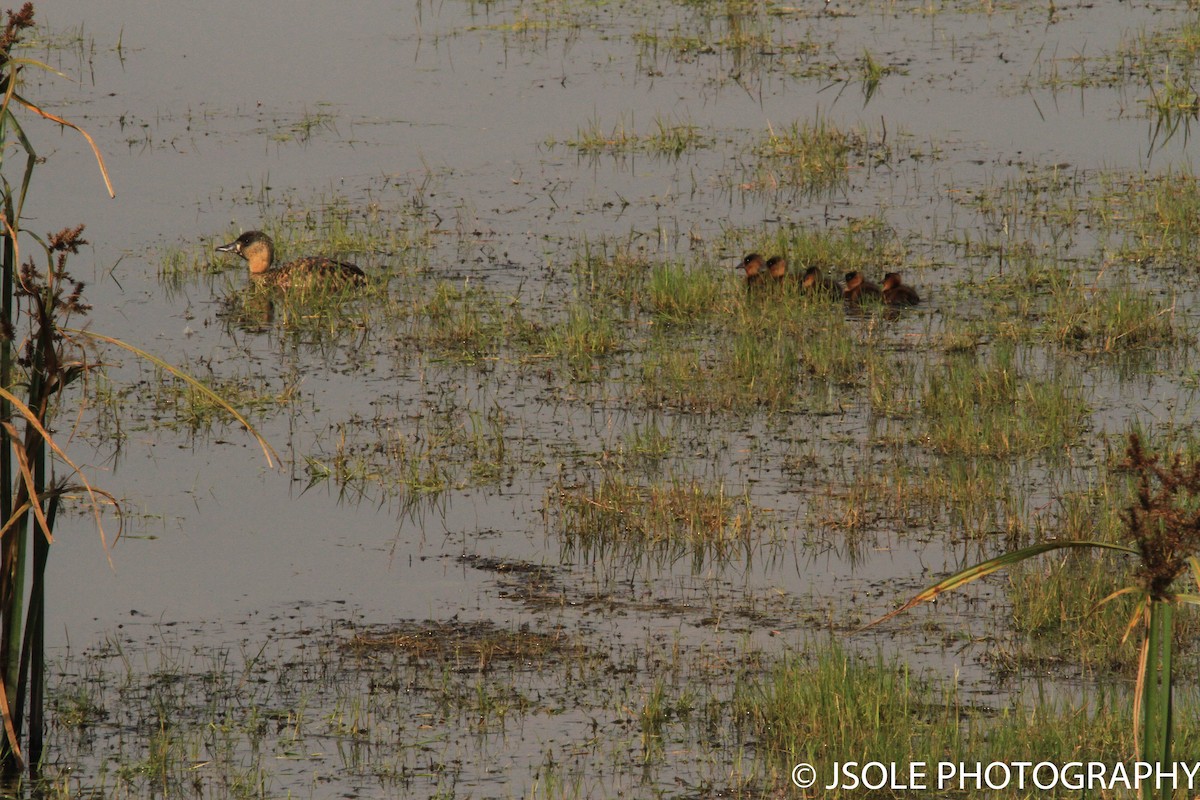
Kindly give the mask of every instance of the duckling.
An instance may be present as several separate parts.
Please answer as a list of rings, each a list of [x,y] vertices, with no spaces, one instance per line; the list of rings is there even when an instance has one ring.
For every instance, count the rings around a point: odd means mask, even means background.
[[[916,305],[921,301],[916,291],[909,286],[902,283],[899,273],[891,272],[885,275],[881,288],[883,302],[888,305],[895,306],[905,306]]]
[[[827,299],[835,300],[843,298],[843,291],[841,285],[834,279],[823,274],[820,268],[814,266],[807,269],[801,283],[803,290]]]
[[[787,260],[782,256],[776,255],[768,259],[765,266],[772,281],[777,284],[791,283],[794,278],[787,273]]]
[[[748,291],[763,286],[764,276],[761,271],[764,265],[764,263],[761,255],[757,253],[752,253],[745,256],[739,266],[745,270],[745,283]]]
[[[239,236],[234,242],[216,247],[216,251],[234,253],[248,262],[252,279],[261,283],[284,290],[301,283],[321,280],[351,283],[357,287],[366,283],[365,273],[355,265],[319,256],[305,256],[278,266],[274,265],[274,247],[271,238],[261,231],[250,231]]]
[[[847,302],[857,303],[863,300],[874,301],[879,301],[882,295],[879,286],[865,279],[859,271],[851,271],[846,274],[845,279],[844,297]]]

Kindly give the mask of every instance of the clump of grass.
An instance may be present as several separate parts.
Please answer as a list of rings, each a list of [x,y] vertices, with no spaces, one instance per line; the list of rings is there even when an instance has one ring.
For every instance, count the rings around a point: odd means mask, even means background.
[[[822,51],[822,45],[810,32],[790,31],[786,38],[776,35],[770,16],[773,12],[769,7],[765,16],[762,7],[739,1],[719,4],[705,2],[690,4],[689,14],[698,24],[676,24],[667,30],[645,26],[633,33],[632,40],[638,47],[638,56],[641,62],[651,62],[651,68],[666,54],[677,60],[693,61],[700,55],[729,52],[733,63],[732,74],[743,80],[771,69],[795,73],[793,60],[781,60],[782,55],[797,56],[805,76],[817,75],[826,77],[834,70],[829,64],[814,64],[810,66],[807,62]]]
[[[649,692],[640,712],[639,717],[642,739],[643,759],[649,762],[655,754],[661,752],[663,731],[668,717],[666,705],[667,701],[665,682],[660,679],[656,682]]]
[[[814,765],[819,787],[828,784],[835,762],[903,764],[964,761],[968,764],[1025,761],[1065,764],[1087,752],[1088,758],[1112,763],[1126,760],[1134,749],[1134,736],[1126,720],[1131,703],[1128,693],[1101,689],[1099,697],[1086,704],[1039,697],[1029,702],[1020,698],[998,712],[968,706],[955,685],[942,688],[916,677],[905,667],[879,657],[862,659],[831,645],[819,648],[807,661],[793,656],[778,661],[763,678],[742,683],[735,698],[735,715],[744,727],[744,735],[754,743],[767,785],[791,789],[791,768],[799,762]],[[1194,744],[1196,730],[1189,724],[1176,741],[1181,753]],[[862,786],[857,790],[835,789],[825,794],[832,797],[862,796]],[[925,781],[928,788],[937,787],[937,775],[930,772]],[[959,790],[958,778],[941,788],[948,791]],[[901,796],[888,791],[886,784],[879,796]],[[965,789],[975,788],[975,782],[967,778]],[[1179,713],[1178,720],[1195,719]]]
[[[377,302],[386,297],[386,290],[378,284],[369,284],[364,287],[346,281],[317,280],[300,282],[284,291],[266,284],[254,283],[233,290],[222,299],[220,315],[227,325],[247,330],[262,331],[275,327],[285,336],[299,343],[317,345],[341,339],[370,327],[375,316]]]
[[[875,355],[871,347],[860,340],[854,327],[848,323],[841,308],[831,307],[822,318],[823,325],[815,325],[799,335],[797,345],[800,365],[812,377],[823,382],[845,385],[857,384],[865,378],[867,366]]]
[[[728,284],[728,276],[720,275],[714,268],[690,269],[678,263],[656,264],[652,269],[647,292],[648,304],[653,313],[665,322],[679,324],[710,318],[723,310],[723,287]]]
[[[202,256],[197,249],[178,246],[168,246],[154,259],[158,265],[158,277],[163,284],[170,289],[178,289],[196,276],[208,273],[210,260],[207,256]]]
[[[324,110],[313,112],[304,109],[298,118],[292,121],[273,120],[271,125],[263,128],[258,131],[268,136],[270,140],[279,143],[287,143],[294,142],[306,145],[317,133],[328,131],[337,132],[334,115]]]
[[[879,275],[904,262],[904,253],[893,244],[894,234],[881,218],[870,218],[856,221],[842,229],[806,228],[790,229],[779,236],[778,248],[788,254],[790,272],[801,276],[808,267],[818,267],[826,275],[840,281],[846,272],[858,270],[870,275]]]
[[[1174,303],[1164,306],[1144,292],[1128,285],[1098,288],[1094,294],[1074,287],[1052,295],[1045,321],[1040,327],[1058,344],[1094,353],[1112,353],[1173,345],[1186,338],[1186,333],[1178,329]]]
[[[1190,270],[1200,259],[1200,184],[1191,172],[1171,170],[1164,174],[1149,177],[1133,176],[1115,185],[1112,176],[1107,177],[1108,186],[1102,198],[1093,205],[1104,229],[1122,237],[1117,250],[1120,258],[1133,263],[1156,263],[1164,267],[1180,266]]]
[[[1011,605],[1013,627],[1018,636],[1010,643],[1000,643],[989,651],[988,665],[1006,671],[1024,671],[1049,665],[1090,670],[1114,670],[1125,675],[1135,662],[1136,642],[1121,642],[1134,598],[1105,600],[1122,585],[1128,565],[1113,553],[1096,549],[1066,551],[1059,558],[1024,561],[1010,569],[1005,591]],[[1088,540],[1121,543],[1128,532],[1120,513],[1120,486],[1110,479],[1111,471],[1096,485],[1086,490],[1065,493],[1047,520],[1038,520],[1039,538],[1072,541]]]
[[[1006,592],[1012,604],[1013,626],[1018,635],[1012,643],[999,645],[989,653],[989,664],[996,668],[1014,672],[1050,666],[1060,669],[1114,672],[1131,677],[1136,667],[1138,643],[1134,639],[1124,640],[1122,635],[1136,601],[1130,596],[1103,602],[1121,587],[1127,570],[1124,561],[1107,553],[1080,550],[1066,553],[1061,558],[1024,562],[1012,570]]]
[[[607,554],[634,556],[645,554],[673,559],[690,554],[697,565],[707,558],[726,558],[751,546],[755,524],[755,510],[747,495],[729,495],[723,483],[708,487],[694,478],[673,476],[644,483],[631,482],[625,474],[607,470],[591,486],[569,487],[559,484],[548,503],[556,512],[556,528],[569,551],[577,551],[591,557],[600,557]]]
[[[736,334],[716,377],[726,393],[731,399],[739,394],[757,399],[758,403],[773,408],[780,408],[793,402],[796,394],[799,361],[795,341],[784,332],[752,331]]]
[[[664,432],[655,422],[650,422],[642,426],[636,426],[625,435],[623,446],[623,454],[627,461],[636,460],[647,465],[656,465],[669,455],[675,447],[676,441],[676,436],[670,433]]]
[[[694,123],[674,121],[660,117],[656,117],[653,132],[645,134],[636,133],[632,119],[628,125],[622,118],[609,132],[603,129],[598,121],[593,120],[588,127],[579,129],[574,139],[568,139],[565,144],[584,155],[643,153],[654,155],[678,156],[685,152],[706,146],[708,142]]]
[[[1039,61],[1025,81],[1025,86],[1038,85],[1053,89],[1069,86],[1077,88],[1100,87],[1116,87],[1133,83],[1151,88],[1157,76],[1172,73],[1185,76],[1195,73],[1197,53],[1200,48],[1200,21],[1189,15],[1180,25],[1154,30],[1141,30],[1123,35],[1120,43],[1114,50],[1098,52],[1094,55],[1074,54],[1068,57]],[[1060,62],[1070,65],[1071,71],[1065,74],[1060,68]]]
[[[955,691],[940,692],[913,677],[907,669],[877,657],[870,661],[859,660],[833,645],[820,648],[810,663],[794,657],[781,659],[763,678],[743,685],[735,698],[735,714],[757,745],[758,757],[766,767],[773,783],[784,783],[795,763],[804,762],[817,767],[824,787],[836,761],[873,761],[903,763],[924,760],[922,754],[930,754],[929,763],[960,749],[960,707]]]
[[[916,414],[918,403],[915,387],[915,367],[912,362],[894,353],[884,352],[875,356],[867,361],[864,377],[871,407],[874,412],[882,417],[907,418]]]
[[[979,188],[970,195],[970,204],[975,207],[985,224],[981,226],[967,226],[952,235],[957,245],[967,254],[995,254],[1001,272],[1009,273],[1008,262],[1014,254],[1043,257],[1061,257],[1072,242],[1087,207],[1085,182],[1080,171],[1056,166],[1030,169],[998,185]]]
[[[614,245],[585,242],[582,251],[572,262],[570,268],[578,296],[584,298],[597,307],[611,306],[617,309],[628,311],[638,305],[655,264],[643,254],[621,244]]]
[[[1200,119],[1200,97],[1190,81],[1172,76],[1168,72],[1159,82],[1150,84],[1151,97],[1145,101],[1148,112],[1154,124],[1151,136],[1151,148],[1164,144],[1176,135],[1182,127],[1185,140],[1190,131],[1191,122]]]
[[[241,377],[204,382],[206,387],[223,399],[225,404],[217,404],[211,396],[188,384],[170,380],[161,375],[155,382],[154,406],[158,414],[158,425],[165,423],[173,412],[174,424],[195,431],[209,431],[218,423],[227,423],[229,419],[227,405],[235,408],[248,417],[263,417],[272,412],[290,407],[295,401],[297,387],[292,384],[276,392],[265,386],[265,379]]]
[[[699,410],[747,411],[761,406],[779,410],[795,403],[799,371],[798,347],[795,341],[782,330],[772,331],[752,328],[734,333],[725,333],[714,343],[705,338],[680,341],[678,337],[665,337],[657,341],[643,358],[641,380],[637,390],[648,404]]]
[[[1080,387],[1071,383],[1064,374],[1046,378],[1026,377],[1019,371],[1014,348],[1001,343],[987,357],[961,353],[949,355],[942,368],[928,370],[921,406],[925,421],[929,446],[941,453],[1001,457],[1042,452],[1060,452],[1077,440],[1083,430],[1087,415],[1087,405]]]
[[[555,358],[564,358],[576,366],[613,353],[621,346],[622,338],[617,326],[609,315],[589,304],[575,302],[569,306],[565,320],[539,333],[538,340],[546,355]]]
[[[414,425],[382,415],[370,421],[357,418],[332,426],[317,449],[305,459],[310,486],[329,481],[335,484],[343,495],[358,498],[372,496],[387,498],[398,497],[408,506],[436,500],[452,488],[494,484],[515,470],[514,454],[507,436],[507,416],[501,407],[495,405],[485,413],[451,406],[444,409],[430,409]]]
[[[678,156],[686,152],[698,149],[707,145],[708,141],[701,133],[698,126],[690,122],[675,122],[656,116],[654,131],[644,137],[646,150],[653,154]]]
[[[408,339],[425,350],[467,363],[496,355],[501,349],[514,342],[528,340],[533,334],[531,327],[521,314],[515,300],[503,298],[481,285],[465,282],[461,285],[447,281],[438,281],[429,294],[412,300],[408,321],[409,325]]]
[[[863,56],[859,63],[859,73],[864,99],[864,105],[870,101],[877,90],[883,78],[893,71],[891,67],[886,67],[879,63],[868,50],[864,50]]]
[[[848,183],[850,155],[855,149],[858,138],[819,116],[814,122],[794,123],[779,132],[773,131],[754,147],[754,153],[760,157],[760,162],[755,182],[759,186],[789,187],[797,189],[806,194],[819,194],[844,186]]]

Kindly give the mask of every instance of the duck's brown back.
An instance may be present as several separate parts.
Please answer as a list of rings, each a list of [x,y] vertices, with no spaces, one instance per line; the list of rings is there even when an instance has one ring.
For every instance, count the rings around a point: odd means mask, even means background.
[[[271,269],[255,276],[260,281],[285,290],[305,283],[328,282],[326,283],[346,283],[357,286],[365,285],[366,277],[363,271],[355,265],[319,256],[305,256]]]

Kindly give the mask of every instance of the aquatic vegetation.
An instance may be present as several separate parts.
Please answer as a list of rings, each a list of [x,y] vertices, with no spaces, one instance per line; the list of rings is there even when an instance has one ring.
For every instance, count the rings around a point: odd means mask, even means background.
[[[1052,540],[1011,551],[958,572],[913,597],[907,603],[868,625],[875,626],[939,595],[1005,568],[1014,567],[1036,556],[1059,550],[1111,551],[1139,559],[1131,582],[1099,599],[1101,606],[1126,595],[1135,602],[1124,635],[1140,627],[1144,631],[1139,651],[1131,739],[1136,739],[1138,759],[1161,766],[1172,762],[1174,730],[1173,663],[1176,632],[1174,613],[1176,606],[1200,605],[1200,595],[1179,591],[1175,582],[1186,573],[1200,584],[1200,459],[1195,458],[1193,446],[1186,462],[1182,451],[1176,451],[1165,464],[1162,455],[1144,449],[1140,433],[1132,432],[1122,467],[1133,472],[1134,490],[1121,517],[1133,546],[1095,539]],[[1167,785],[1144,789],[1144,796],[1172,797],[1175,786]]]
[[[614,155],[637,152],[667,156],[677,156],[687,151],[708,146],[709,140],[701,134],[698,126],[689,122],[677,122],[659,117],[655,121],[652,133],[639,134],[635,132],[632,119],[628,125],[622,120],[610,130],[603,129],[598,121],[592,121],[587,128],[581,128],[574,138],[566,140],[564,144],[585,155]]]
[[[554,358],[564,358],[576,366],[615,352],[623,342],[622,333],[614,320],[590,304],[577,302],[568,307],[565,320],[540,331],[535,337],[546,356]]]
[[[114,193],[103,159],[90,136],[74,124],[40,109],[17,91],[27,86],[26,70],[31,67],[50,71],[46,65],[15,56],[13,50],[35,18],[32,2],[9,13],[0,41],[0,83],[9,88],[0,107],[0,143],[9,159],[0,163],[6,174],[21,177],[4,180],[0,198],[5,221],[0,260],[0,406],[0,515],[6,535],[0,572],[0,684],[0,716],[4,721],[0,755],[0,777],[14,783],[27,768],[30,779],[38,780],[44,756],[46,673],[44,645],[47,616],[45,582],[49,553],[61,504],[70,492],[87,496],[103,543],[110,544],[102,524],[102,505],[120,506],[113,496],[93,485],[52,434],[56,417],[69,407],[63,400],[63,392],[97,367],[83,342],[105,341],[147,358],[190,384],[249,428],[247,421],[207,387],[133,346],[96,333],[72,328],[71,323],[92,310],[83,298],[84,285],[67,271],[68,260],[87,245],[81,224],[40,238],[27,232],[23,209],[39,159],[19,115],[30,114],[78,131],[91,147],[110,196]],[[32,240],[39,255],[20,262],[21,240]],[[274,451],[258,436],[269,464]],[[27,156],[23,164],[16,160],[18,151]]]
[[[1106,688],[1094,704],[1038,696],[997,709],[973,704],[953,683],[943,686],[879,655],[862,657],[832,644],[819,644],[808,652],[778,660],[763,677],[746,680],[735,695],[736,718],[743,722],[743,736],[760,751],[767,786],[790,787],[796,763],[815,767],[815,785],[833,788],[826,793],[832,797],[858,796],[866,782],[885,790],[888,796],[900,796],[897,784],[912,788],[913,776],[901,769],[894,782],[882,770],[860,769],[869,762],[881,765],[1040,762],[1063,765],[1077,758],[1081,749],[1101,763],[1127,762],[1134,738],[1112,706],[1127,712],[1132,703],[1127,693]],[[916,781],[927,788],[941,785],[943,789],[975,788],[972,777],[941,777],[932,769]],[[1188,715],[1180,713],[1191,741],[1197,735]],[[1000,796],[1017,796],[1015,776]],[[980,778],[979,789],[988,788]]]
[[[1083,432],[1087,408],[1081,388],[1065,373],[1044,377],[1026,377],[1011,346],[1001,346],[988,356],[981,358],[972,353],[949,355],[942,369],[927,372],[921,404],[930,446],[938,452],[999,457],[1023,454],[1061,452],[1074,443]]]
[[[67,99],[157,165],[179,156],[226,157],[254,179],[163,193],[175,207],[196,207],[201,233],[131,228],[97,247],[95,272],[117,315],[146,327],[206,376],[199,388],[141,369],[130,386],[92,384],[88,396],[108,404],[100,427],[81,426],[81,447],[126,440],[125,491],[145,508],[138,520],[151,534],[216,518],[174,508],[173,494],[197,494],[189,485],[143,497],[136,472],[176,467],[163,444],[217,449],[229,432],[206,392],[225,392],[253,420],[287,438],[291,502],[260,508],[258,486],[223,468],[202,474],[212,497],[237,521],[218,557],[260,548],[232,658],[192,665],[153,657],[172,620],[132,622],[62,670],[62,795],[781,796],[807,739],[843,722],[817,706],[831,697],[848,730],[832,730],[835,746],[877,748],[900,759],[1126,756],[1133,739],[1096,710],[1128,707],[1134,643],[1119,642],[1138,605],[1133,592],[1095,606],[1121,587],[1121,555],[1029,560],[975,597],[948,599],[876,641],[879,657],[823,654],[806,643],[841,636],[936,572],[1044,541],[1093,538],[1124,545],[1111,435],[1132,417],[1188,428],[1196,416],[1194,179],[1182,147],[1195,82],[1185,42],[1167,41],[1193,11],[1161,4],[1109,4],[1105,19],[1171,20],[1163,42],[1171,69],[1152,56],[1146,69],[1115,61],[1113,26],[1092,26],[1092,7],[949,0],[941,3],[418,4],[414,13],[358,29],[375,63],[335,106],[325,106],[316,81],[308,108],[197,107],[172,119],[88,88]],[[362,290],[278,294],[250,288],[243,269],[212,256],[212,246],[261,226],[279,242],[281,261],[309,254],[353,261],[369,275]],[[894,271],[920,295],[918,307],[851,306],[763,279],[752,293],[737,265],[751,251],[785,260],[794,278],[810,267],[881,283]],[[1033,82],[1028,95],[1014,99],[1023,73],[1098,82],[1051,105]],[[1142,135],[1182,113],[1178,134],[1147,158]],[[216,655],[229,638],[197,623],[182,641]],[[409,48],[413,81],[388,81],[375,67]],[[922,678],[945,658],[963,665],[954,685]],[[1189,664],[1196,628],[1180,613],[1175,637]],[[461,79],[479,63],[501,65],[486,82]],[[1192,670],[1177,668],[1178,692],[1193,694]],[[788,742],[793,711],[811,727]],[[341,16],[329,30],[363,24],[364,15]],[[793,704],[786,690],[824,692]]]
[[[1110,235],[1117,238],[1118,254],[1124,261],[1168,267],[1194,264],[1200,252],[1200,186],[1191,171],[1172,169],[1155,175],[1108,176],[1103,200],[1096,203],[1094,212]]]
[[[647,292],[649,308],[666,323],[682,323],[702,319],[709,319],[720,314],[726,305],[723,287],[726,282],[716,269],[691,269],[679,264],[658,264],[652,269]]]
[[[771,131],[754,149],[760,160],[755,182],[760,186],[781,186],[795,188],[807,194],[817,194],[830,191],[846,184],[849,174],[849,158],[851,153],[863,146],[863,138],[842,130],[826,119],[818,116],[813,122],[795,122],[780,131]]]
[[[606,471],[591,486],[574,488],[562,484],[552,490],[547,504],[555,514],[554,526],[569,552],[577,552],[589,560],[619,557],[641,560],[642,554],[651,559],[676,560],[688,555],[697,566],[709,559],[722,560],[753,546],[757,537],[754,507],[747,496],[728,493],[724,485],[706,486],[693,478],[671,477],[646,483],[631,482],[618,473]]]

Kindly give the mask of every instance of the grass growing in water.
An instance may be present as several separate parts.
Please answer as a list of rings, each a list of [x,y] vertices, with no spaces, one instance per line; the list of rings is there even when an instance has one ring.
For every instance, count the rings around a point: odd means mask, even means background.
[[[648,305],[655,315],[665,322],[676,324],[711,318],[727,307],[725,287],[729,284],[728,275],[723,275],[715,268],[690,269],[679,263],[655,264],[651,271],[648,290]]]
[[[520,458],[514,454],[506,429],[507,415],[498,404],[484,413],[450,404],[445,407],[428,409],[415,420],[379,416],[372,420],[355,419],[336,425],[325,438],[333,440],[305,458],[310,486],[331,481],[345,497],[400,497],[407,508],[425,500],[432,502],[452,488],[492,484],[511,474]]]
[[[810,658],[788,657],[775,664],[764,678],[745,682],[735,701],[736,714],[756,748],[767,786],[789,787],[792,765],[802,762],[815,766],[820,787],[828,784],[835,762],[930,764],[925,786],[932,788],[938,784],[933,765],[943,762],[1048,762],[1062,766],[1086,753],[1088,761],[1127,762],[1133,750],[1133,735],[1124,721],[1130,706],[1129,693],[1108,689],[1091,705],[1039,698],[1028,704],[1019,701],[997,712],[969,707],[955,685],[942,688],[914,676],[907,668],[879,657],[863,659],[831,645],[819,647]],[[1196,730],[1190,723],[1181,737],[1179,753],[1194,753]],[[976,783],[969,779],[961,788],[957,779],[940,788],[944,791],[974,790]],[[1001,797],[1026,797],[1030,786],[1018,791],[1015,779]],[[856,790],[833,789],[827,797],[862,796],[862,786]],[[907,792],[889,790],[886,781],[877,796],[902,797]],[[883,773],[862,773],[877,782]],[[1078,795],[1059,786],[1062,796]]]
[[[673,407],[699,411],[749,411],[757,407],[784,408],[794,404],[799,376],[797,344],[786,333],[752,330],[723,335],[715,342],[706,337],[682,339],[675,336],[662,337],[642,358],[640,380],[633,392],[646,403],[655,407]]]
[[[648,258],[624,245],[596,244],[585,241],[581,253],[571,262],[571,273],[578,296],[586,298],[591,303],[627,312],[639,304],[654,263]]]
[[[1065,374],[1044,378],[1023,376],[1014,348],[1000,343],[985,357],[969,353],[950,353],[941,369],[931,369],[927,374],[921,405],[925,420],[929,446],[937,452],[949,454],[1003,457],[1025,454],[1061,452],[1077,441],[1084,429],[1087,407],[1081,388]]]
[[[1135,175],[1118,182],[1110,178],[1104,201],[1094,204],[1102,225],[1111,235],[1119,237],[1119,256],[1128,262],[1151,263],[1167,268],[1181,267],[1190,271],[1200,258],[1200,184],[1190,171],[1172,170],[1162,174],[1145,176]]]
[[[1112,287],[1102,287],[1093,292],[1072,287],[1065,291],[1053,293],[1042,328],[1060,345],[1088,352],[1110,354],[1133,350],[1160,348],[1186,340],[1188,336],[1180,327],[1184,320],[1176,317],[1174,303],[1165,305],[1147,294],[1128,285],[1120,285]]]
[[[849,178],[849,158],[854,151],[863,147],[862,137],[844,131],[826,119],[819,117],[813,122],[796,122],[779,132],[773,130],[755,146],[754,151],[760,160],[754,182],[759,188],[775,188],[782,187],[796,189],[806,196],[817,196],[847,185]]]
[[[148,425],[187,429],[195,433],[211,431],[215,426],[229,423],[228,406],[236,408],[247,418],[261,419],[289,407],[295,402],[298,386],[288,385],[278,390],[271,388],[264,377],[248,375],[212,378],[195,384],[176,379],[161,369],[155,371],[151,380],[118,388],[105,381],[96,381],[94,387],[96,401],[113,407],[112,414],[113,419],[124,418],[119,424],[123,426],[135,421]],[[222,398],[218,403],[213,397]]]
[[[585,155],[640,153],[668,156],[678,156],[685,152],[706,146],[710,143],[701,133],[697,125],[687,122],[677,122],[659,117],[655,121],[654,131],[646,134],[637,134],[632,119],[627,126],[624,120],[619,121],[611,131],[605,131],[597,120],[592,121],[589,126],[578,131],[575,138],[566,141],[566,145]]]
[[[697,567],[709,559],[720,560],[749,549],[755,542],[755,509],[746,495],[729,495],[723,483],[709,488],[694,478],[669,477],[644,483],[630,482],[624,474],[606,470],[594,485],[572,488],[560,485],[553,492],[547,506],[555,512],[555,525],[569,552],[577,552],[590,560],[611,556],[639,561],[642,555],[658,560],[671,561],[689,555]]]
[[[542,332],[538,338],[545,354],[555,358],[564,358],[574,366],[579,366],[616,351],[622,344],[621,332],[615,322],[602,311],[589,304],[575,302],[568,307],[566,319]]]

